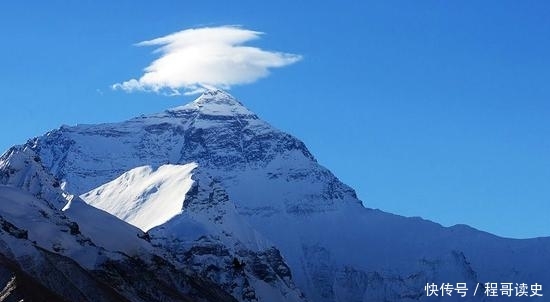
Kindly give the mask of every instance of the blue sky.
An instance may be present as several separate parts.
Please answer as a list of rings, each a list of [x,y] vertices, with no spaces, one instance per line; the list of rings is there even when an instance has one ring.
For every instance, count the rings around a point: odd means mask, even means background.
[[[204,26],[238,25],[266,33],[248,45],[301,55],[301,61],[273,71],[271,75],[252,84],[232,87],[230,92],[271,124],[302,139],[319,160],[345,182],[355,188],[367,206],[407,216],[420,216],[447,225],[463,223],[503,236],[519,238],[550,235],[550,84],[550,3],[542,1],[279,1],[272,3],[257,1],[198,1],[194,4],[187,1],[54,1],[47,3],[28,1],[2,3],[0,11],[1,57],[3,73],[0,83],[2,110],[0,146],[2,150],[64,124],[111,122],[161,110],[191,101],[189,96],[167,97],[149,93],[128,93],[110,90],[110,85],[135,77],[158,56],[151,47],[134,47],[135,43],[160,37],[183,29]]]

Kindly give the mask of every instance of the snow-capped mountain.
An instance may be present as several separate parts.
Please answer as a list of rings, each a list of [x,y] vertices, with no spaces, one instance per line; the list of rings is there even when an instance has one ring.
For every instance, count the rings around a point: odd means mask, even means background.
[[[269,125],[227,93],[211,89],[190,104],[119,123],[91,125],[64,126],[11,149],[0,158],[0,176],[2,203],[0,214],[20,230],[23,225],[29,238],[19,238],[3,228],[6,242],[26,240],[31,248],[72,260],[84,272],[89,272],[105,286],[105,276],[129,274],[122,285],[101,287],[130,300],[140,296],[147,286],[162,282],[159,293],[168,297],[173,291],[187,298],[220,301],[233,298],[242,301],[481,301],[494,297],[475,296],[459,297],[428,297],[424,288],[427,283],[451,283],[466,282],[470,287],[487,282],[505,283],[550,284],[550,273],[545,265],[550,262],[550,238],[522,240],[505,239],[464,226],[445,227],[419,218],[407,218],[364,207],[353,190],[319,164],[301,141]],[[148,271],[160,270],[170,277],[148,283],[129,268],[130,261],[139,261]],[[10,210],[13,203],[24,204],[18,211],[41,214],[39,206],[50,209],[41,227]],[[55,236],[72,223],[78,224],[79,235]],[[45,280],[31,278],[32,284],[38,284],[53,294],[73,300],[48,286]],[[18,258],[18,247],[2,253],[10,262]],[[33,243],[35,229],[49,230]],[[54,249],[54,240],[62,240],[62,249]],[[184,281],[173,289],[176,277]],[[18,271],[32,275],[23,265]],[[91,243],[82,245],[78,240]]]

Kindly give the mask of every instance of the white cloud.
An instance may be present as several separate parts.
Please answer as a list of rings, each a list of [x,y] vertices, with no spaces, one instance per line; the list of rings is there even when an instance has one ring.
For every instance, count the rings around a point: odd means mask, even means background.
[[[256,47],[244,46],[246,42],[257,39],[263,33],[232,26],[224,26],[220,27],[209,27],[183,30],[166,36],[138,43],[137,46],[157,46],[155,53],[160,53],[160,57],[144,69],[144,74],[138,79],[132,79],[112,85],[112,89],[119,89],[127,92],[142,91],[162,93],[167,95],[192,94],[201,92],[206,87],[214,87],[228,89],[234,85],[251,83],[268,75],[271,69],[285,66],[296,62],[302,59],[300,55],[279,52],[266,51]]]

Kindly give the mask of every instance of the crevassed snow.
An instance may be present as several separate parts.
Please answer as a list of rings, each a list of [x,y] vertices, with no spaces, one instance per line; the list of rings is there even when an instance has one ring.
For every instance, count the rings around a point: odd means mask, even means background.
[[[82,195],[81,198],[94,207],[104,210],[133,225],[145,231],[162,224],[181,213],[185,196],[193,184],[192,172],[197,166],[196,162],[183,165],[164,165],[155,169],[150,166],[141,166],[126,172],[114,180]]]

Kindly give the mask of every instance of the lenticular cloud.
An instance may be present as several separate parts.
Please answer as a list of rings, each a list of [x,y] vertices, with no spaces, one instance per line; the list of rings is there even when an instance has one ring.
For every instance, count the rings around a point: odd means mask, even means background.
[[[200,92],[206,87],[217,87],[227,89],[234,85],[251,83],[268,75],[271,68],[282,67],[299,61],[301,56],[293,54],[268,51],[255,47],[246,46],[242,45],[247,42],[258,38],[263,33],[232,26],[222,26],[191,29],[181,31],[162,37],[138,43],[137,46],[153,46],[158,48],[154,51],[161,56],[144,69],[144,74],[138,79],[132,79],[112,85],[112,89],[119,89],[127,92],[144,91],[178,95],[182,92],[189,94]]]

